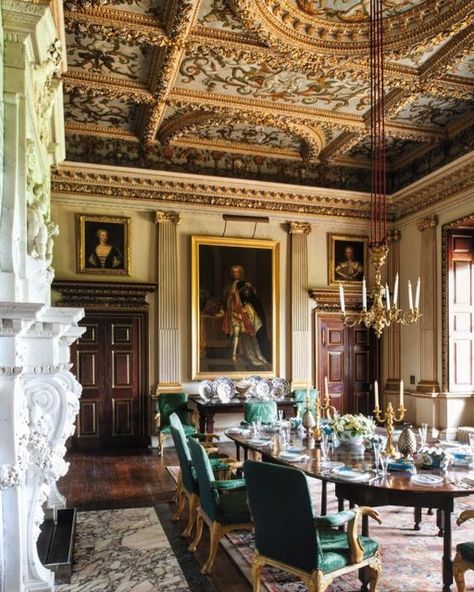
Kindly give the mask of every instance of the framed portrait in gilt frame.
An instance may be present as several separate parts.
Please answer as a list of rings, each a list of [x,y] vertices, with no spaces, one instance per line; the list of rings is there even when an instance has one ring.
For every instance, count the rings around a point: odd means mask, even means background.
[[[279,371],[279,242],[270,240],[199,236],[192,236],[192,371],[193,379],[213,378],[224,375],[233,378],[240,378],[253,375],[268,376],[277,376]]]
[[[368,236],[363,236],[328,233],[328,285],[336,285],[340,283],[350,286],[358,286],[367,274],[368,256]]]
[[[130,275],[130,218],[125,217],[76,214],[77,262],[77,271],[81,273],[123,275]]]

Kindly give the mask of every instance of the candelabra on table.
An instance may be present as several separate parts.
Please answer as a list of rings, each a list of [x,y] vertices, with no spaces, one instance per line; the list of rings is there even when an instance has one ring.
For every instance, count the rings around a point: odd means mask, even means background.
[[[399,422],[403,420],[405,415],[406,409],[401,402],[397,410],[398,412],[398,418],[396,415],[391,402],[389,401],[385,410],[385,412],[382,412],[377,403],[374,410],[373,409],[374,416],[380,423],[384,423],[386,427],[387,439],[385,450],[390,457],[396,458],[398,455],[393,443],[394,427],[394,422]]]

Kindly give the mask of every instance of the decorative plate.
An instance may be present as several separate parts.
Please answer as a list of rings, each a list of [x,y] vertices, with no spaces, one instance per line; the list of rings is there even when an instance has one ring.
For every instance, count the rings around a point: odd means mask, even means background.
[[[367,472],[355,470],[345,466],[332,470],[332,474],[338,477],[349,480],[354,481],[363,481],[368,480],[371,476],[371,474]]]
[[[226,403],[231,400],[235,393],[235,386],[231,379],[225,377],[221,377],[214,380],[215,391],[219,399],[222,403]]]
[[[252,375],[245,380],[253,385],[255,385],[257,384],[263,380],[263,378],[257,375]]]
[[[282,378],[275,378],[270,382],[272,382],[272,386],[274,390],[279,389],[281,389],[282,393],[282,397],[283,396],[287,397],[290,392],[290,385],[288,381],[286,379]]]
[[[416,474],[411,477],[411,482],[418,485],[436,486],[440,485],[444,483],[444,478],[438,475],[426,474]]]
[[[271,392],[271,396],[275,399],[281,399],[285,397],[285,394],[283,388],[280,386],[272,386]]]
[[[261,379],[261,380],[256,386],[255,391],[258,397],[262,399],[265,399],[270,397],[272,389],[272,382],[269,380]]]
[[[206,402],[211,399],[214,394],[214,386],[213,381],[209,380],[205,380],[199,383],[199,394],[202,399]]]

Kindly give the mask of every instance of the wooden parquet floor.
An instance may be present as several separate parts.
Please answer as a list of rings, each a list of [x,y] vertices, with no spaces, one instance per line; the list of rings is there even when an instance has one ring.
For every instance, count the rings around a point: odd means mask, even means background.
[[[70,468],[67,474],[58,482],[58,488],[67,499],[68,506],[83,510],[91,510],[146,506],[151,506],[172,501],[175,490],[175,485],[166,469],[166,465],[178,465],[178,460],[173,448],[166,448],[162,457],[149,450],[120,450],[101,453],[89,452],[69,452],[67,456]],[[250,592],[252,588],[224,550],[220,549],[210,578],[216,592]],[[203,537],[195,556],[202,566],[207,558],[209,546],[208,532],[205,527]],[[233,444],[222,444],[221,449],[231,455],[235,454]],[[186,522],[185,518],[179,523],[183,530]]]

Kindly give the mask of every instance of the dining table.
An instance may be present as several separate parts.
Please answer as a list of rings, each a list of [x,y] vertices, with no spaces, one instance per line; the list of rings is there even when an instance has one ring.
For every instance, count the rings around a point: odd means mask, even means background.
[[[449,467],[448,470],[424,469],[414,466],[413,471],[389,471],[385,474],[375,472],[372,455],[367,452],[356,451],[344,446],[334,449],[328,462],[323,462],[320,448],[313,438],[299,438],[297,450],[291,441],[290,446],[297,451],[291,459],[285,458],[285,449],[281,444],[281,437],[277,432],[266,434],[266,445],[255,444],[256,439],[245,430],[226,430],[226,436],[240,448],[244,448],[246,458],[249,451],[261,453],[262,461],[278,463],[298,468],[310,477],[322,480],[321,514],[327,514],[327,483],[333,483],[338,504],[338,510],[342,510],[348,501],[350,508],[356,505],[376,507],[389,506],[411,507],[415,509],[415,520],[420,520],[421,508],[437,509],[439,533],[443,538],[442,573],[443,592],[450,592],[453,581],[452,544],[452,517],[454,509],[454,499],[474,495],[474,475],[470,466]],[[361,480],[347,479],[342,469],[337,470],[331,467],[339,465],[346,467],[348,471],[360,473]],[[437,485],[418,483],[416,479],[429,480],[429,477],[412,477],[415,475],[437,475]],[[362,535],[369,536],[368,517],[362,519]],[[367,576],[361,573],[362,591],[368,590]]]

